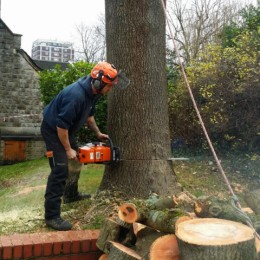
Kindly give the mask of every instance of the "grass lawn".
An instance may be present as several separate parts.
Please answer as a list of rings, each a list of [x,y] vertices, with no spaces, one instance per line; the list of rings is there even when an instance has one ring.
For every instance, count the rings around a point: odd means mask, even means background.
[[[50,171],[47,158],[35,160],[0,167],[0,235],[4,234],[34,232],[39,231],[51,231],[45,226],[44,219],[44,194],[48,176]],[[222,176],[211,157],[192,157],[185,161],[176,161],[174,168],[177,177],[183,188],[197,197],[203,195],[214,195],[229,196],[227,187]],[[245,154],[221,158],[222,165],[233,189],[243,204],[243,196],[246,191],[259,188],[260,182],[260,174],[259,170],[260,156],[256,155],[251,157]],[[90,215],[91,209],[104,206],[107,213],[116,209],[112,207],[113,202],[109,201],[105,195],[103,200],[107,202],[109,206],[104,205],[92,198],[88,200],[81,201],[69,204],[62,204],[62,217],[72,222],[74,226],[82,229],[100,228],[106,215],[104,211],[97,215]],[[91,164],[83,166],[80,177],[79,184],[79,191],[91,193],[94,196],[98,188],[103,175],[104,166],[99,164]]]
[[[48,230],[44,222],[44,194],[48,176],[50,171],[47,158],[43,158],[41,159],[19,163],[12,165],[0,166],[0,234],[31,232],[38,230]],[[94,194],[96,191],[102,178],[104,166],[102,165],[84,165],[80,177],[79,186],[79,190]],[[83,215],[85,210],[87,210],[88,206],[91,205],[91,200],[88,200],[66,205],[62,204],[62,213],[66,218],[68,214],[71,217],[79,211],[81,211]],[[86,205],[88,201],[90,205]]]

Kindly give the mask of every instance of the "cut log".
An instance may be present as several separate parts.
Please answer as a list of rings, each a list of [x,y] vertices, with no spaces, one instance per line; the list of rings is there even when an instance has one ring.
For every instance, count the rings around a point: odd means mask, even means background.
[[[257,253],[256,260],[260,260],[260,241],[256,236],[256,250],[257,252],[256,255]]]
[[[175,235],[171,234],[172,235],[165,235],[155,240],[151,246],[150,251],[150,260],[157,260],[161,259],[166,260],[180,260],[178,242],[177,244],[177,239]]]
[[[96,246],[102,251],[106,253],[109,253],[109,248],[107,242],[110,241],[118,241],[119,239],[121,226],[118,223],[111,219],[106,219],[104,222],[104,224],[101,229],[100,232],[100,234],[96,243]]]
[[[120,219],[128,223],[140,222],[144,219],[147,214],[148,211],[156,209],[157,210],[161,210],[168,209],[176,207],[177,203],[174,198],[175,197],[169,197],[159,198],[157,194],[153,194],[146,200],[135,200],[132,202],[125,203],[120,206],[119,207],[118,215]]]
[[[190,216],[182,216],[178,218],[175,223],[175,231],[176,229],[178,224],[179,224],[185,221],[192,219],[192,217]]]
[[[175,224],[178,219],[181,215],[180,212],[172,210],[165,209],[164,211],[151,210],[143,223],[148,226],[158,230],[162,232],[169,233],[174,233],[175,231]]]
[[[196,201],[197,197],[194,196],[187,191],[184,191],[175,195],[174,196],[174,200],[177,204],[178,206],[178,208],[180,208],[184,211],[188,212],[193,211],[194,207],[194,202]]]
[[[106,254],[102,254],[99,258],[99,260],[107,260],[108,255]]]
[[[178,242],[180,254],[182,260],[209,260],[218,260],[222,259],[235,260],[255,259],[256,253],[254,230],[245,225],[240,223],[222,219],[210,218],[202,219],[198,218],[196,219],[188,220],[179,224],[176,231],[176,235]]]
[[[109,248],[107,242],[109,241],[113,241],[122,243],[122,244],[131,246],[131,245],[135,244],[136,240],[136,238],[133,232],[133,230],[132,225],[130,229],[125,227],[121,225],[117,222],[112,219],[106,219],[100,231],[100,234],[96,243],[97,247],[103,252],[108,254],[109,252]]]
[[[118,215],[119,219],[127,223],[131,223],[138,222],[143,218],[142,214],[140,210],[138,211],[135,204],[131,203],[125,203],[119,206]]]
[[[195,202],[194,211],[197,216],[201,218],[217,218],[230,220],[240,222],[245,224],[249,221],[255,222],[252,215],[251,216],[246,212],[241,211],[240,209],[236,207],[234,200],[232,198],[224,200],[214,196],[209,196],[207,197],[202,197],[200,198]]]
[[[142,229],[146,227],[146,226],[140,223],[135,222],[134,224],[133,222],[133,230],[136,237],[138,233],[141,229]]]
[[[136,235],[137,240],[136,242],[135,249],[138,254],[143,258],[141,259],[145,259],[149,258],[150,248],[156,239],[166,234],[159,231],[149,227],[143,225],[138,231]]]
[[[245,200],[245,201],[250,208],[256,213],[254,214],[260,215],[260,202],[259,204],[260,198],[260,189],[256,189],[258,190],[251,191],[246,194],[244,198]]]
[[[145,201],[145,203],[136,205],[132,203],[126,203],[122,204],[119,208],[118,217],[123,221],[129,223],[139,222],[140,223],[150,227],[166,233],[174,233],[175,229],[175,222],[180,216],[187,215],[187,213],[182,211],[177,208],[165,208],[164,210],[160,210],[154,209],[148,205]]]
[[[154,209],[160,210],[168,208],[169,209],[174,208],[179,204],[176,201],[174,196],[172,196],[160,198],[159,197],[157,194],[151,194],[148,199],[145,201],[144,202],[149,208]]]
[[[133,250],[119,243],[110,241],[110,252],[108,255],[107,260],[140,260],[142,259],[140,255],[139,255]]]

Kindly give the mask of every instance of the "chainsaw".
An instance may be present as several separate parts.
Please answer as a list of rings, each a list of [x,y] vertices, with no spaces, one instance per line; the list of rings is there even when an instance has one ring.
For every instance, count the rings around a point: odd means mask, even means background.
[[[101,164],[111,164],[119,161],[120,159],[120,152],[118,147],[113,146],[112,140],[108,137],[107,142],[91,142],[79,147],[78,154],[79,162],[83,164],[88,164],[92,163],[96,164],[100,163]]]

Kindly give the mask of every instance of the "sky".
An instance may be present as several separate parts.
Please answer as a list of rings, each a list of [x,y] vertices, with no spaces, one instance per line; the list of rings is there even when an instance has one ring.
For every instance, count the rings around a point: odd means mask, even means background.
[[[80,24],[91,25],[98,21],[99,17],[105,13],[105,0],[72,0],[74,1],[64,0],[0,0],[1,9],[0,10],[2,19],[13,33],[24,35],[22,37],[21,48],[25,50],[30,56],[31,54],[32,43],[36,40],[41,39],[63,41],[67,41],[75,43],[75,35],[77,35],[75,27]],[[255,2],[258,0],[242,0],[245,2]]]
[[[1,18],[13,33],[19,34],[23,35],[21,42],[21,48],[31,55],[32,43],[38,39],[42,39],[74,42],[72,37],[76,35],[76,25],[84,24],[87,25],[93,25],[98,21],[99,17],[105,13],[104,0],[75,0],[71,1],[65,0],[46,0],[42,1],[36,0],[0,0],[1,6]]]

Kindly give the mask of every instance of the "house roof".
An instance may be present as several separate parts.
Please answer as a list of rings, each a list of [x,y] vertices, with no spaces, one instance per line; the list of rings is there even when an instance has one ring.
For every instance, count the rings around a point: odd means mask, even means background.
[[[22,36],[22,34],[19,34],[13,33],[3,20],[0,18],[0,28],[4,28],[8,30],[10,34],[11,33],[13,35]]]
[[[33,60],[36,65],[42,69],[40,70],[55,69],[56,65],[60,65],[61,69],[61,70],[65,70],[69,68],[69,66],[68,68],[69,63],[61,62],[45,61],[41,60]]]
[[[37,71],[39,71],[44,70],[39,66],[37,65],[33,59],[31,59],[31,57],[22,49],[18,49],[17,52],[21,54],[26,61]]]
[[[61,69],[64,70],[68,68],[68,64],[70,63],[58,62],[46,61],[38,60],[34,60],[22,49],[17,49],[17,52],[21,54],[26,61],[37,71],[40,71],[50,69],[55,69],[55,68],[56,65],[60,65]],[[0,29],[3,28],[7,30],[10,34],[17,36],[22,36],[21,34],[17,34],[13,33],[10,29],[0,17]]]

